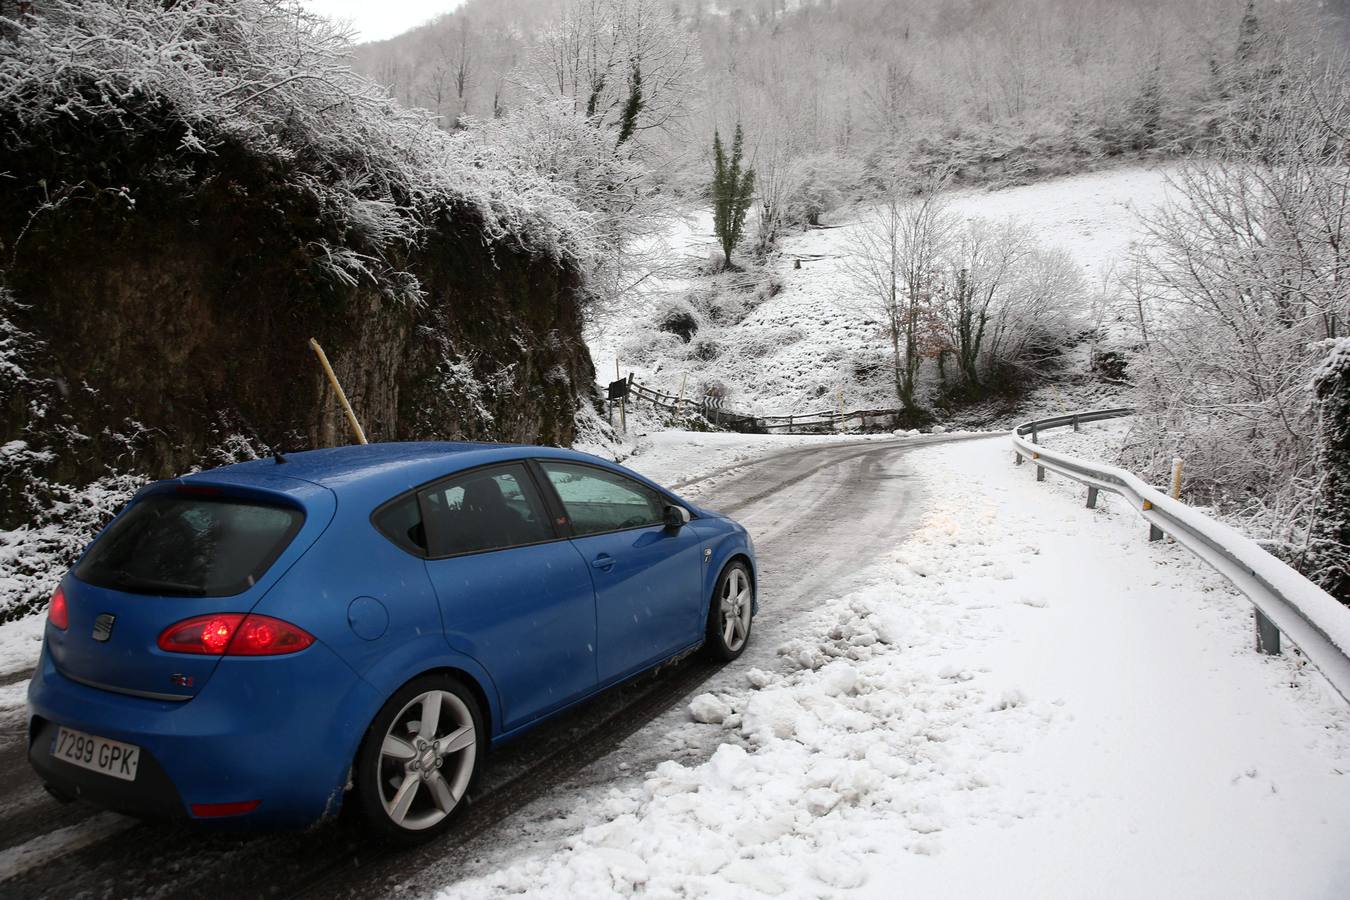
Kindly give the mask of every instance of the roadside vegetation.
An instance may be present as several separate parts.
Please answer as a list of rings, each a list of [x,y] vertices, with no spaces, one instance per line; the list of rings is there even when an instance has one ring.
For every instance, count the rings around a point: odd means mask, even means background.
[[[1345,435],[1350,426],[1342,392],[1350,311],[1348,227],[1350,205],[1350,96],[1343,68],[1288,61],[1259,45],[1240,74],[1247,99],[1223,125],[1223,141],[1205,155],[1188,160],[1175,177],[1176,199],[1147,218],[1148,235],[1127,271],[1124,308],[1135,311],[1137,345],[1129,367],[1142,411],[1130,460],[1161,482],[1175,455],[1185,458],[1191,490],[1268,538],[1277,551],[1350,602],[1350,550],[1345,543],[1347,465]]]

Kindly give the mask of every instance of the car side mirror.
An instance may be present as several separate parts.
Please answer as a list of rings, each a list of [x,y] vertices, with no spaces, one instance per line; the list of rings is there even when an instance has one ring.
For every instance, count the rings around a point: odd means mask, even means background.
[[[674,530],[678,530],[688,523],[691,517],[689,511],[680,505],[670,504],[665,507],[664,514],[664,521],[667,528]]]

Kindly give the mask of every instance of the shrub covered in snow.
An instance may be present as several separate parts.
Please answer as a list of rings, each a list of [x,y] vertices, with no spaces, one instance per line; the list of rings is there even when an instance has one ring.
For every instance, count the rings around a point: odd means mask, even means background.
[[[400,108],[374,83],[352,72],[344,60],[350,37],[327,20],[288,0],[182,0],[176,3],[50,0],[0,24],[0,114],[8,172],[29,195],[31,216],[48,215],[67,204],[119,198],[133,209],[135,191],[115,180],[166,135],[178,144],[177,156],[155,160],[155,180],[186,192],[202,189],[200,159],[241,153],[282,174],[290,189],[311,199],[326,226],[325,235],[302,249],[316,270],[339,284],[376,280],[395,297],[417,299],[417,280],[397,265],[394,251],[417,242],[423,228],[451,210],[472,212],[490,236],[563,260],[582,260],[591,254],[590,217],[579,212],[568,189],[468,136],[450,137],[424,112]],[[88,168],[85,143],[93,139],[109,149],[101,167]],[[64,174],[59,183],[26,175],[54,166]],[[43,168],[27,164],[41,156]]]
[[[1350,320],[1350,289],[1343,274],[1350,261],[1350,207],[1350,97],[1342,71],[1323,72],[1312,66],[1294,71],[1275,70],[1223,124],[1228,139],[1221,150],[1187,165],[1174,180],[1179,200],[1160,209],[1149,221],[1151,240],[1140,252],[1130,287],[1141,311],[1145,351],[1131,371],[1140,387],[1142,426],[1153,440],[1131,460],[1162,482],[1174,456],[1184,457],[1190,489],[1274,531],[1283,553],[1296,563],[1304,557],[1310,528],[1322,528],[1327,516],[1344,523],[1350,509],[1317,504],[1318,484],[1329,475],[1313,441],[1317,430],[1309,381],[1326,356],[1325,340],[1343,336]]]

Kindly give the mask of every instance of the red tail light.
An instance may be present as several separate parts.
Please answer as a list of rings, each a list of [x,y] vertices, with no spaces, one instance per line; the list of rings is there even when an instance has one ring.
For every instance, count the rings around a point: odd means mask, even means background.
[[[202,818],[231,816],[243,814],[251,811],[260,805],[260,800],[226,803],[204,804],[191,804],[191,811],[194,816]]]
[[[67,602],[62,588],[58,586],[51,598],[48,611],[48,621],[55,627],[61,630],[66,630],[69,625],[69,618]]]
[[[254,614],[222,613],[194,617],[172,625],[159,636],[157,643],[160,649],[171,652],[205,655],[258,656],[289,654],[302,650],[314,643],[314,637],[296,626],[275,618]]]

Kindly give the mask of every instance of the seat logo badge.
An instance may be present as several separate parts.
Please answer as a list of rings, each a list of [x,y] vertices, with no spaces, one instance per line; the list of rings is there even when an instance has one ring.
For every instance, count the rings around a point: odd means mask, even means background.
[[[704,548],[703,553],[703,562],[706,564],[711,562],[712,552],[712,548]]]
[[[115,615],[108,613],[103,613],[98,616],[95,621],[92,634],[93,639],[104,643],[110,639],[115,621]]]

